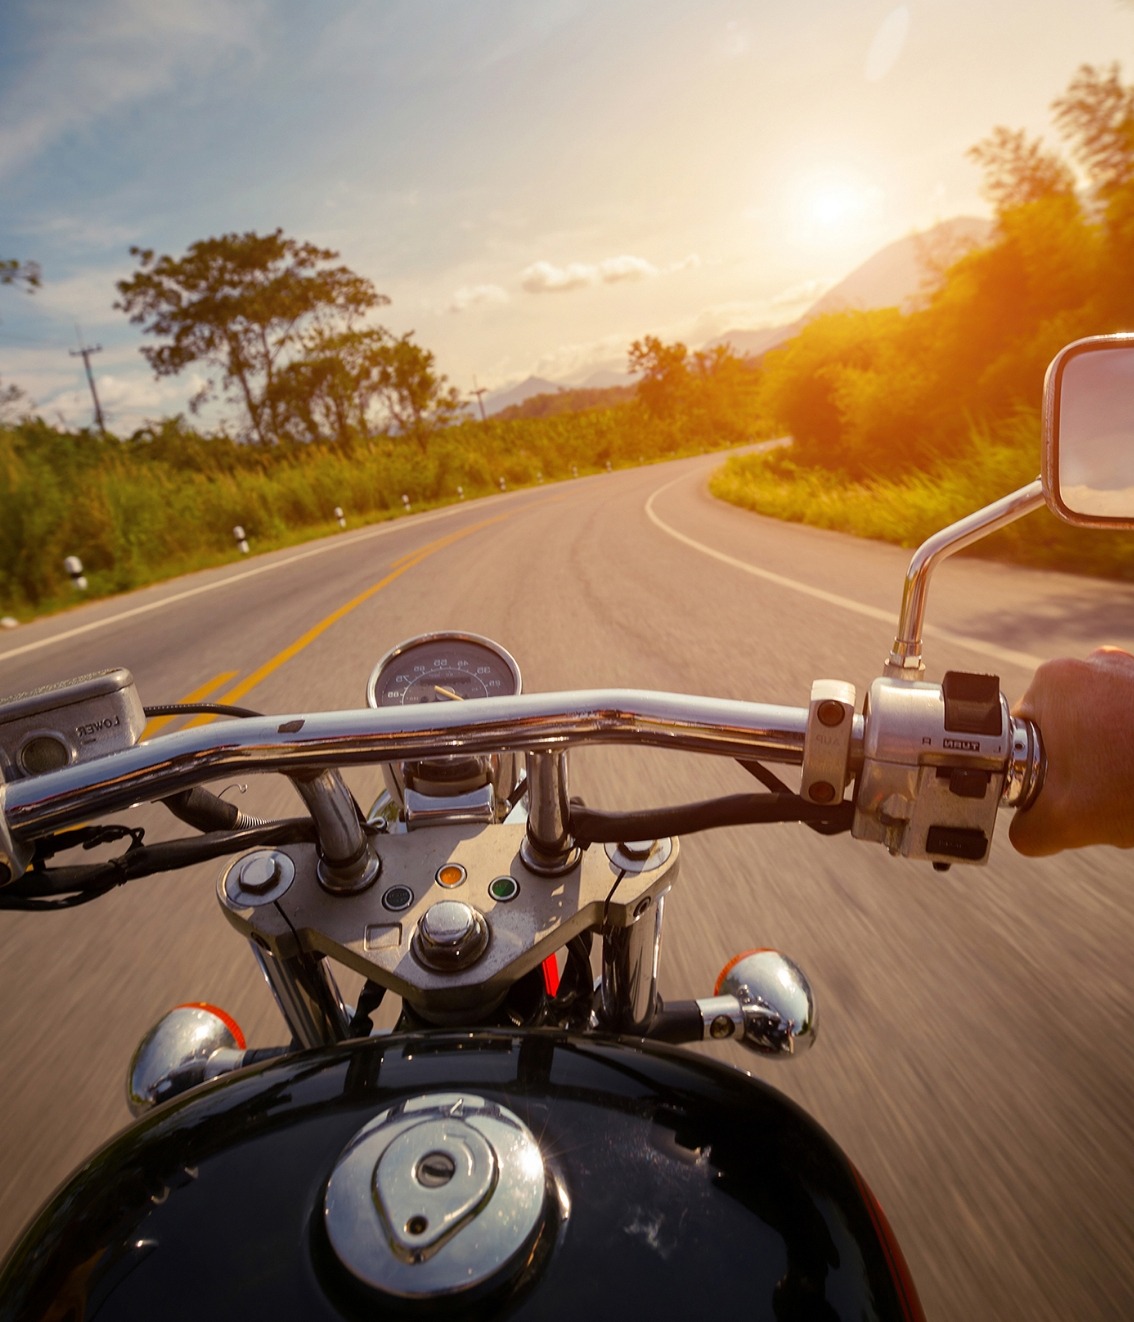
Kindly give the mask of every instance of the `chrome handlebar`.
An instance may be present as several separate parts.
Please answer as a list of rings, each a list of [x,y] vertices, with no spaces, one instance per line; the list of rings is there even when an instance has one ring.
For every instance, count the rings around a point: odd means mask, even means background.
[[[365,844],[342,780],[329,769],[437,757],[453,753],[525,752],[529,763],[529,820],[526,862],[537,870],[564,871],[572,843],[565,835],[566,750],[591,744],[640,744],[711,755],[803,766],[810,716],[813,738],[818,704],[809,709],[648,691],[615,689],[526,695],[385,709],[251,718],[177,732],[74,765],[0,785],[0,875],[19,876],[28,864],[33,840],[142,801],[153,801],[223,776],[277,772],[295,779],[315,820],[331,869],[342,868],[340,883],[349,890],[366,871]],[[854,833],[912,857],[938,857],[925,843],[895,845],[894,804],[905,794],[911,803],[937,796],[928,830],[968,831],[973,821],[989,836],[997,806],[1028,806],[1042,780],[1042,752],[1036,727],[1004,714],[1001,737],[969,741],[958,752],[925,751],[906,714],[894,717],[895,740],[878,736],[889,726],[876,684],[870,717],[853,713],[853,689],[846,707],[848,724],[842,785],[863,774],[872,785],[873,805],[865,808],[861,784]],[[972,779],[940,784],[942,768],[971,766],[988,780],[979,819],[972,815]],[[897,684],[899,694],[918,692],[926,709],[936,713],[935,686]]]
[[[250,718],[181,731],[78,765],[7,784],[3,806],[8,828],[17,839],[34,839],[95,816],[122,809],[140,800],[154,800],[228,774],[277,773],[298,776],[321,769],[436,757],[455,752],[555,751],[588,745],[634,743],[713,755],[750,758],[797,765],[802,761],[807,710],[790,707],[635,690],[596,690],[581,692],[545,693],[398,708]],[[861,761],[863,722],[856,716],[851,759]]]

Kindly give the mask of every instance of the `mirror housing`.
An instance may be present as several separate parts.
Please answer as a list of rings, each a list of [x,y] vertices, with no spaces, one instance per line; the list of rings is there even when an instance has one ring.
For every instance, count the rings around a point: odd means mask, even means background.
[[[1080,339],[1062,349],[1049,366],[1044,384],[1042,483],[1048,507],[1063,521],[1078,526],[1134,530],[1134,334],[1126,333]]]

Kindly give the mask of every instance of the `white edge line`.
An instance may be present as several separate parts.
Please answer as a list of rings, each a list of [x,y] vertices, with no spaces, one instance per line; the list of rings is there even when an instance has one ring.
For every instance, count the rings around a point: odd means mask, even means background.
[[[885,623],[893,629],[898,621],[895,614],[759,567],[699,542],[666,524],[656,512],[653,505],[655,498],[686,478],[684,475],[665,484],[650,495],[644,507],[646,515],[657,528],[676,540],[703,554],[767,582],[865,617]],[[1036,669],[1045,659],[931,626],[926,626],[923,633],[940,641],[963,646],[995,660],[1030,670]]]
[[[181,592],[95,620],[0,653],[1,662],[110,626],[140,615],[294,564],[299,561],[337,549],[349,544],[389,534],[406,526],[401,519],[397,519],[359,530],[345,537],[330,538],[319,545],[267,564],[263,564]],[[452,516],[472,506],[457,504],[444,509],[417,516],[414,527]]]

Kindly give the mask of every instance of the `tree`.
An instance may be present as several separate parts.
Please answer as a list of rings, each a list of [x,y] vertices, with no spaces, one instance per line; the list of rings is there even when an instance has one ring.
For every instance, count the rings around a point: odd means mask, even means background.
[[[678,343],[667,345],[654,336],[647,336],[642,340],[633,342],[629,350],[628,367],[631,373],[641,375],[637,385],[637,395],[648,412],[655,417],[671,416],[679,410],[688,388],[689,376],[687,364],[688,350],[684,344]]]
[[[1001,218],[1014,209],[1056,196],[1074,196],[1074,178],[1070,169],[1058,155],[1045,149],[1040,140],[1028,140],[1023,130],[1010,130],[1003,126],[997,126],[989,137],[969,149],[968,155],[985,170],[984,192]]]
[[[0,259],[0,285],[23,285],[28,293],[32,292],[40,286],[40,267],[35,261],[21,262],[15,259]]]
[[[377,427],[411,438],[425,454],[431,434],[463,414],[464,404],[458,392],[447,385],[446,378],[435,371],[433,354],[414,343],[410,332],[396,338],[384,328],[358,328],[330,334],[316,334],[305,343],[303,352],[276,375],[271,388],[271,400],[283,435],[298,441],[331,440],[346,446],[357,436],[366,436]]]
[[[1072,153],[1086,170],[1088,189],[1100,216],[1106,244],[1105,263],[1115,276],[1100,293],[1095,318],[1097,328],[1120,329],[1127,327],[1134,312],[1134,300],[1128,279],[1123,278],[1134,259],[1134,89],[1121,84],[1117,63],[1104,70],[1082,65],[1065,94],[1053,104],[1057,125],[1071,142]]]
[[[141,349],[157,377],[174,375],[200,361],[221,369],[223,389],[233,391],[244,407],[250,434],[261,443],[278,438],[276,377],[308,335],[328,334],[389,301],[367,280],[343,266],[329,266],[339,254],[286,237],[279,228],[269,235],[231,233],[192,244],[183,257],[156,256],[152,249],[130,248],[140,267],[131,279],[118,282],[119,307],[148,334],[165,338],[164,342]],[[211,380],[192,402],[194,410],[215,393]]]
[[[40,285],[40,268],[37,262],[30,261],[22,262],[16,259],[0,259],[0,286],[23,286],[26,293],[33,293]],[[17,408],[26,398],[25,392],[13,383],[5,386],[0,383],[0,420],[14,414]]]
[[[413,342],[412,331],[396,339],[390,339],[376,355],[375,388],[396,430],[416,441],[423,454],[426,450],[430,435],[436,430],[453,422],[464,412],[465,404],[456,388],[448,386],[446,377],[434,371],[434,354]]]
[[[874,469],[908,467],[913,457],[912,436],[892,433],[890,415],[877,404],[893,386],[896,364],[907,374],[913,366],[896,347],[908,321],[897,308],[867,310],[851,309],[824,314],[808,321],[799,334],[766,354],[760,390],[765,413],[793,437],[793,456],[802,463],[860,475]],[[870,401],[869,420],[858,414]],[[884,421],[881,429],[875,425],[875,418]],[[903,400],[902,416],[909,410]]]
[[[1123,86],[1119,78],[1119,67],[1117,62],[1104,71],[1089,65],[1081,66],[1064,95],[1053,103],[1057,125],[1066,137],[1073,139],[1073,153],[1087,170],[1091,186],[1100,199],[1107,202],[1123,191],[1129,191],[1134,177],[1134,88]]]
[[[374,388],[372,382],[375,354],[391,337],[383,328],[364,328],[314,335],[304,343],[303,352],[276,374],[271,387],[271,402],[281,437],[298,443],[332,441],[347,448],[357,436],[367,435]]]

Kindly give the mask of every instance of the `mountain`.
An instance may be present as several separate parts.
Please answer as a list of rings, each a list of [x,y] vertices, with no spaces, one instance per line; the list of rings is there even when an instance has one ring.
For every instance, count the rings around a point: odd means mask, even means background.
[[[805,314],[804,320],[829,312],[849,308],[901,307],[905,312],[913,309],[932,283],[932,271],[954,261],[968,249],[988,242],[993,227],[991,221],[970,217],[959,217],[939,224],[927,231],[910,235],[883,248],[820,298]]]
[[[571,381],[572,388],[585,389],[604,389],[616,387],[622,387],[633,384],[636,378],[626,371],[624,367],[599,367],[592,370],[581,379]]]
[[[554,394],[563,388],[561,384],[535,376],[530,376],[518,384],[498,391],[486,392],[483,398],[484,410],[487,415],[492,415],[523,402],[533,396],[541,394]]]
[[[988,242],[993,226],[990,220],[959,216],[885,246],[821,296],[801,317],[789,323],[752,329],[735,328],[701,346],[708,349],[725,344],[741,357],[757,357],[798,333],[810,319],[842,309],[870,309],[896,306],[909,311],[924,297],[935,269],[943,269],[969,248]],[[610,390],[610,403],[623,396],[634,379],[612,360],[596,361],[560,383],[532,375],[514,387],[486,393],[484,401],[485,414],[497,414],[523,404],[534,396],[576,392],[578,399],[564,400],[558,408],[549,404],[541,413],[586,406],[581,399],[590,391]]]
[[[929,230],[911,235],[887,245],[826,292],[798,319],[790,323],[751,330],[739,329],[731,330],[711,341],[707,347],[725,343],[741,356],[758,356],[798,333],[806,322],[825,313],[846,309],[870,309],[896,306],[908,311],[924,296],[933,269],[948,265],[968,249],[988,242],[993,222],[975,217],[959,217],[941,223]]]

